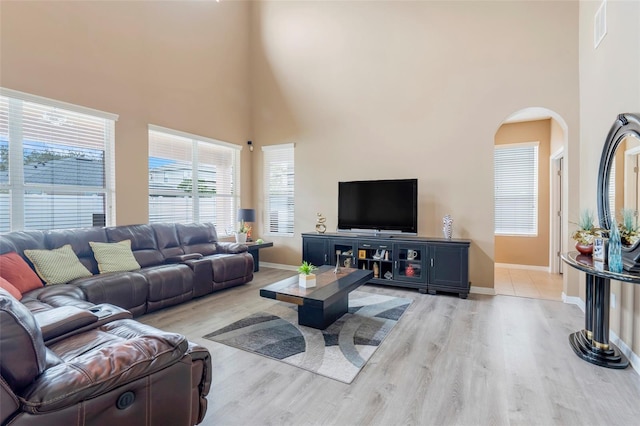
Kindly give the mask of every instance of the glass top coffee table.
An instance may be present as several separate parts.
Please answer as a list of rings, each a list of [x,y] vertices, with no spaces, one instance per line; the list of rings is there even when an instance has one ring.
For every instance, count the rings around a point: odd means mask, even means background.
[[[373,278],[373,272],[368,270],[361,270],[349,268],[341,268],[341,273],[335,274],[333,266],[321,266],[316,272],[316,287],[308,288],[298,287],[298,274],[260,289],[260,296],[298,305],[298,321],[299,325],[320,329],[325,329],[344,314],[348,312],[348,294]]]

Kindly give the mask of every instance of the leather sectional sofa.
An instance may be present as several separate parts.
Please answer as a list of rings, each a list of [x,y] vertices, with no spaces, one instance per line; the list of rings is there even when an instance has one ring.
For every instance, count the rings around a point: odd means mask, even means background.
[[[0,235],[0,255],[15,252],[34,268],[24,250],[53,250],[69,244],[80,261],[92,275],[61,284],[45,286],[25,292],[20,301],[0,288],[0,424],[15,425],[47,424],[56,425],[114,424],[189,425],[201,422],[206,410],[206,399],[211,381],[211,359],[207,350],[186,340],[184,336],[159,330],[135,321],[131,318],[223,289],[251,281],[253,277],[253,258],[244,245],[219,242],[213,224],[154,224],[50,231],[21,231]],[[131,240],[131,251],[140,268],[124,272],[100,273],[90,242],[114,243]]]
[[[65,285],[46,286],[24,293],[22,301],[32,312],[68,304],[70,299],[85,300],[94,304],[109,303],[128,310],[135,316],[184,302],[222,289],[247,283],[253,279],[253,259],[246,246],[234,243],[219,242],[215,228],[212,224],[152,224],[43,231],[19,231],[0,235],[0,255],[14,251],[34,267],[24,253],[25,250],[42,249],[51,250],[70,244],[80,261],[93,275],[89,277],[75,279]],[[124,240],[131,240],[131,250],[141,269],[132,271],[101,274],[89,242],[119,242]]]

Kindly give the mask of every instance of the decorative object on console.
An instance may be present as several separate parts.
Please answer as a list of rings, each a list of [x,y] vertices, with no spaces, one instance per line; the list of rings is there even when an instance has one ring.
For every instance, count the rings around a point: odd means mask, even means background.
[[[315,228],[318,233],[323,234],[325,233],[326,229],[326,219],[321,213],[317,213],[317,220]]]
[[[366,257],[366,250],[358,250],[358,258],[361,259],[365,259]]]
[[[608,243],[608,239],[600,236],[594,238],[593,243],[593,260],[595,261],[606,262],[607,260]]]
[[[615,219],[612,219],[612,228],[610,232],[609,246],[608,251],[608,265],[609,271],[618,273],[622,272],[623,268],[622,260],[621,239],[620,233]]]
[[[410,260],[414,260],[417,258],[418,254],[416,250],[407,250],[407,259]]]
[[[405,274],[407,277],[411,277],[415,276],[415,270],[411,264],[408,264],[405,269]]]
[[[572,233],[571,238],[577,242],[575,246],[578,252],[585,255],[591,255],[593,248],[593,239],[600,234],[600,229],[593,226],[593,212],[589,209],[583,209],[580,214],[579,222],[577,223],[578,229]]]
[[[373,268],[374,278],[379,278],[379,267],[377,262],[374,262],[373,264]]]
[[[448,214],[443,217],[443,232],[444,238],[449,239],[453,238],[452,237],[452,225],[453,221],[452,217]]]
[[[252,226],[247,224],[255,222],[255,209],[238,209],[237,220],[241,223],[237,234],[236,232],[236,242],[243,243],[247,241],[251,241],[251,236]],[[245,234],[244,238],[238,234]]]
[[[347,257],[344,261],[344,267],[347,268],[351,268],[351,265],[352,261],[350,257]]]
[[[316,275],[312,273],[317,268],[312,264],[308,262],[304,261],[300,267],[298,267],[299,277],[299,286],[305,288],[311,288],[316,286]]]

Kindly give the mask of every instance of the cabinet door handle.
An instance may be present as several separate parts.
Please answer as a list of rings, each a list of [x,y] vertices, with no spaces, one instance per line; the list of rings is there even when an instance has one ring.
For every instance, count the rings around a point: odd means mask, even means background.
[[[364,244],[361,246],[366,247],[371,247],[371,245],[369,244]]]
[[[324,262],[326,263],[328,259],[327,260],[327,255],[325,252],[324,257]]]
[[[434,267],[434,260],[432,257],[430,261],[431,267]]]
[[[380,245],[380,248],[382,248],[386,249],[388,247],[385,245]]]

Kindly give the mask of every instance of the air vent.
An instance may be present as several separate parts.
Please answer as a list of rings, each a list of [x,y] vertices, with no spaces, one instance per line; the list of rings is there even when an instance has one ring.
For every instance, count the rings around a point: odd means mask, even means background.
[[[604,38],[607,32],[606,11],[606,0],[603,0],[595,15],[594,22],[594,49],[596,49]]]

